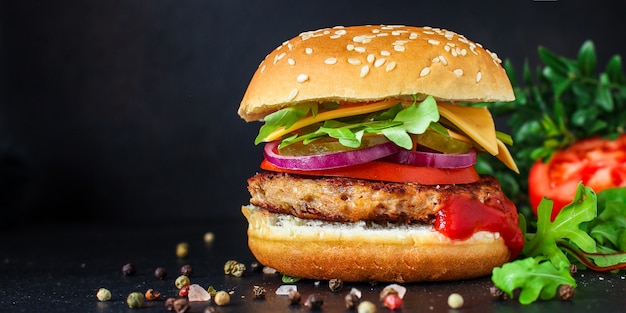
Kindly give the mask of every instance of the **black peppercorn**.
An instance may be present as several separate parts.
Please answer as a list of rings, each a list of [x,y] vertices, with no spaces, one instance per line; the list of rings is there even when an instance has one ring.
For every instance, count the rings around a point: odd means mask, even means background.
[[[304,304],[307,308],[308,307],[313,310],[320,310],[323,304],[323,300],[320,295],[314,294],[310,294]]]
[[[122,269],[122,274],[125,276],[131,276],[136,274],[136,269],[133,263],[128,263],[124,265]]]
[[[163,280],[167,275],[167,270],[163,267],[159,267],[155,269],[154,276],[159,279]]]
[[[492,297],[496,300],[506,300],[509,298],[508,294],[496,286],[491,286],[489,290]]]
[[[563,285],[560,285],[558,290],[559,292],[559,296],[560,296],[562,300],[570,300],[574,297],[575,293],[575,290],[573,286],[565,284],[561,284]]]
[[[299,305],[301,301],[301,296],[299,292],[295,290],[290,290],[288,296],[288,298],[290,305]]]
[[[171,297],[167,299],[166,299],[165,303],[165,307],[167,311],[174,311],[174,303],[176,299],[176,298]]]
[[[266,293],[266,289],[265,288],[261,286],[256,285],[254,286],[253,287],[253,292],[254,298],[259,299],[265,298]]]
[[[189,277],[191,277],[193,273],[193,269],[191,265],[187,264],[185,265],[183,265],[180,270],[180,274]]]
[[[333,279],[329,280],[329,286],[330,290],[334,292],[338,291],[343,287],[343,283],[342,280],[338,279]]]
[[[174,301],[174,309],[176,313],[185,313],[189,311],[190,307],[188,300],[184,298],[179,298]]]

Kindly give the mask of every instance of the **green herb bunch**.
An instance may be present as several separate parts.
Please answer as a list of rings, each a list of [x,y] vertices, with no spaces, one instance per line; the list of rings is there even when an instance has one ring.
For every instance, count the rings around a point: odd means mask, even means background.
[[[516,99],[512,102],[504,102],[481,104],[487,106],[495,116],[507,117],[514,142],[511,152],[520,169],[520,175],[515,175],[483,153],[479,159],[477,168],[484,173],[489,173],[497,177],[502,183],[504,190],[518,206],[522,213],[528,213],[528,184],[527,180],[529,169],[537,159],[548,160],[556,150],[565,148],[581,139],[597,136],[608,138],[614,138],[626,132],[626,80],[620,55],[614,55],[608,62],[604,71],[598,72],[596,51],[592,41],[584,41],[575,60],[554,54],[542,46],[538,50],[539,56],[544,65],[533,71],[526,61],[523,66],[522,83],[518,81],[516,73],[510,61],[505,61],[505,68],[513,86]]]

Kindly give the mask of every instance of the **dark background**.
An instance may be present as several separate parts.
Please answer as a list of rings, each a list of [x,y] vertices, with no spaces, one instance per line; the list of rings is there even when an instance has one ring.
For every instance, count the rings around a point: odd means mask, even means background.
[[[626,52],[622,6],[619,1],[535,1],[529,0],[495,1],[244,1],[240,0],[190,1],[86,1],[82,0],[48,1],[0,0],[0,211],[0,227],[40,221],[143,220],[238,218],[241,204],[247,203],[246,179],[255,172],[262,157],[260,148],[252,144],[261,123],[246,124],[236,113],[241,97],[257,65],[271,49],[303,31],[338,25],[373,24],[402,24],[441,27],[456,31],[509,59],[520,69],[525,58],[534,66],[538,65],[537,47],[542,44],[554,52],[574,58],[583,40],[593,39],[599,55],[598,65],[603,68],[609,56]]]

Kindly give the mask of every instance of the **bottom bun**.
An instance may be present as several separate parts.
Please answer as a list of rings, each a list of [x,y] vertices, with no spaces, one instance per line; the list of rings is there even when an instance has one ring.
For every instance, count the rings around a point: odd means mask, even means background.
[[[457,280],[489,275],[494,267],[500,266],[509,260],[510,253],[502,238],[496,233],[482,231],[465,240],[452,240],[434,230],[432,226],[418,225],[374,224],[362,222],[352,223],[328,222],[302,219],[289,215],[271,213],[253,205],[242,206],[242,211],[249,223],[248,232],[248,244],[252,253],[261,264],[271,267],[283,274],[296,277],[320,280],[340,279],[349,282],[403,282]]]

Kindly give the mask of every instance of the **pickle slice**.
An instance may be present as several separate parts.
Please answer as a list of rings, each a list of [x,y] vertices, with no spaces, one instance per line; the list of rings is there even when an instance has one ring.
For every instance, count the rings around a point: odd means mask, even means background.
[[[461,154],[469,152],[473,145],[468,141],[462,140],[462,135],[455,134],[450,131],[451,136],[446,136],[432,130],[428,130],[422,134],[412,135],[414,142],[420,145],[439,152],[453,154]]]
[[[387,138],[381,135],[373,135],[371,136],[364,136],[361,141],[361,146],[358,148],[352,148],[342,145],[338,140],[332,139],[315,141],[305,145],[301,142],[295,143],[279,149],[279,154],[286,156],[299,156],[323,154],[361,149],[384,143],[389,141]]]

